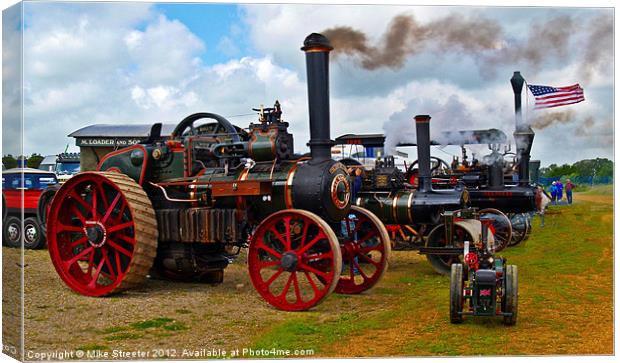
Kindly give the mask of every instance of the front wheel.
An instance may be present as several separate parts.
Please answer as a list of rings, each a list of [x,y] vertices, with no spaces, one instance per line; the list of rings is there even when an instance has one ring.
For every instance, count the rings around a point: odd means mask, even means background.
[[[505,325],[512,325],[516,324],[518,312],[518,273],[517,266],[513,265],[508,265],[506,270],[502,303],[503,307],[503,312],[513,314],[510,316],[504,316],[503,321]]]
[[[315,214],[304,210],[290,209],[274,213],[263,220],[251,237],[248,255],[248,265],[251,281],[257,292],[270,304],[279,309],[289,311],[298,311],[307,310],[319,304],[336,288],[342,269],[342,257],[337,237],[329,224]]]
[[[451,323],[455,324],[463,322],[462,310],[463,311],[463,264],[451,264],[451,269],[450,302],[450,319]]]
[[[45,244],[45,236],[40,224],[38,223],[37,219],[33,217],[29,217],[24,220],[24,249],[38,249],[42,248]]]
[[[340,223],[341,248],[343,263],[343,268],[335,292],[345,294],[358,294],[371,288],[379,282],[387,269],[391,246],[389,235],[383,223],[372,212],[360,207],[352,206],[348,216]]]

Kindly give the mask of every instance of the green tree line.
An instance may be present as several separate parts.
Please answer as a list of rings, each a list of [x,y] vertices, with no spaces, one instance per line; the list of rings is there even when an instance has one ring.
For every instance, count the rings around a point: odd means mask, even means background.
[[[560,165],[552,164],[547,167],[540,168],[540,175],[544,177],[581,176],[612,177],[613,177],[613,161],[606,158],[597,158],[595,159],[587,159],[579,161],[571,165],[567,164]]]

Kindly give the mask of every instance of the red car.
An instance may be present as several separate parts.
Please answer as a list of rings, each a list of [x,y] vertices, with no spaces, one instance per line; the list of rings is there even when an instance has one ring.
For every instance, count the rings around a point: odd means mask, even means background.
[[[37,217],[39,199],[43,190],[48,186],[58,184],[57,176],[53,173],[31,168],[15,168],[2,171],[3,220],[3,244],[13,247],[21,247],[23,234],[23,247],[29,249],[42,248],[45,244],[44,227]],[[22,214],[22,202],[23,204],[23,224],[21,218]]]

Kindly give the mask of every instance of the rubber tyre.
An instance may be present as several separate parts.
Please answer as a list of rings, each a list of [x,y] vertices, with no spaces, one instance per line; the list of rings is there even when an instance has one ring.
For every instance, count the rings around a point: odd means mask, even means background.
[[[37,207],[37,219],[41,228],[44,233],[46,233],[46,227],[47,213],[54,197],[57,192],[60,188],[60,184],[56,184],[46,188],[42,193],[38,200]]]
[[[503,321],[504,325],[515,325],[517,321],[518,309],[518,271],[516,265],[508,265],[506,269],[505,280],[504,292],[504,296],[502,301],[503,307],[503,312],[512,313],[512,316],[504,316]]]
[[[24,229],[23,233],[24,239],[24,249],[39,249],[45,246],[45,234],[38,221],[35,217],[29,217],[24,220]]]
[[[18,217],[12,216],[4,220],[3,226],[3,244],[10,247],[17,248],[21,248],[22,225],[21,221]]]
[[[450,294],[450,322],[454,324],[462,323],[463,319],[462,313],[463,309],[463,264],[452,264],[451,267]]]

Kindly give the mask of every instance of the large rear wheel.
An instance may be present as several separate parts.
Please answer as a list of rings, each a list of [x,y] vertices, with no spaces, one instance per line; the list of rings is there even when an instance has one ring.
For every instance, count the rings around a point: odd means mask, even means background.
[[[342,238],[341,245],[343,268],[335,292],[345,294],[358,294],[371,288],[378,283],[387,269],[391,245],[389,236],[382,222],[371,212],[361,207],[353,206],[346,218],[341,222],[339,234]]]
[[[258,293],[269,303],[276,308],[289,311],[298,311],[310,309],[320,303],[336,288],[342,269],[342,257],[337,237],[330,226],[318,216],[305,210],[289,209],[274,213],[263,220],[251,237],[248,255],[248,267],[251,280]]]
[[[73,177],[64,183],[54,198],[47,216],[47,226],[48,246],[53,264],[61,278],[70,288],[81,294],[91,296],[104,296],[134,287],[144,281],[152,265],[156,254],[158,234],[155,216],[150,200],[140,185],[125,175],[113,172],[84,172]]]

